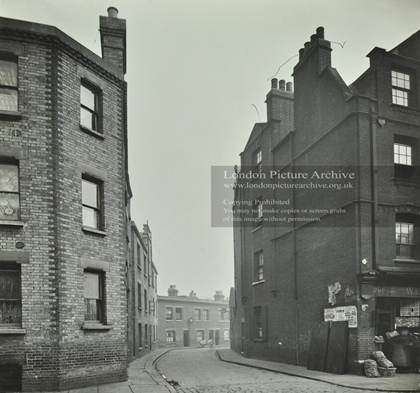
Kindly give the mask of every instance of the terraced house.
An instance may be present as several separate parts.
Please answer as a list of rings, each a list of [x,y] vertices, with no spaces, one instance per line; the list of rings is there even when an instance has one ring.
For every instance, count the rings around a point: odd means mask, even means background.
[[[0,384],[5,391],[45,391],[72,388],[91,384],[125,380],[127,364],[127,300],[126,290],[127,232],[125,203],[128,199],[127,175],[126,72],[126,21],[118,18],[117,9],[110,8],[106,17],[100,16],[102,58],[55,27],[0,17]]]

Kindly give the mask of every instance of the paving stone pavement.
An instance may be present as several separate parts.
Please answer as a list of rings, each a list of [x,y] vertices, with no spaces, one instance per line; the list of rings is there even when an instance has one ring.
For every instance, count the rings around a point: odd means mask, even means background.
[[[158,370],[163,373],[168,381],[174,380],[180,384],[174,387],[178,393],[273,393],[277,392],[304,393],[366,393],[372,391],[340,387],[322,382],[315,381],[293,376],[222,362],[218,357],[214,349],[185,349],[170,351],[161,358],[157,364]]]

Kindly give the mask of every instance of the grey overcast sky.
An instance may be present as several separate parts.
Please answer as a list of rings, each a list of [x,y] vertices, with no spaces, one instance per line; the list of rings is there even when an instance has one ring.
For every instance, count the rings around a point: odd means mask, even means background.
[[[227,296],[233,283],[233,229],[210,227],[210,170],[213,165],[239,165],[238,155],[243,149],[254,123],[259,121],[254,105],[258,108],[262,121],[266,120],[265,97],[270,87],[269,77],[275,74],[279,66],[295,55],[319,25],[325,27],[325,38],[345,45],[333,44],[332,64],[349,85],[368,67],[367,54],[376,46],[389,50],[420,29],[420,0],[412,0],[148,0],[0,0],[0,16],[54,25],[100,56],[99,15],[106,15],[108,6],[119,8],[119,17],[127,20],[129,104],[129,158],[131,185],[133,190],[132,217],[140,228],[147,219],[153,233],[154,261],[159,272],[158,293],[165,296],[169,284],[175,284],[182,295],[194,290],[200,298],[212,297],[216,290],[222,290]],[[276,78],[292,82],[292,70],[297,61],[296,57],[282,67]]]

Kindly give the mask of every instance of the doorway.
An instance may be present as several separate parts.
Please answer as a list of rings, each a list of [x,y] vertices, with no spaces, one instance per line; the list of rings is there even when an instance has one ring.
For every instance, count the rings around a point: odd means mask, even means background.
[[[183,341],[184,347],[189,347],[190,345],[190,335],[188,330],[184,330]]]
[[[220,332],[219,330],[215,330],[215,345],[219,345],[220,339]]]

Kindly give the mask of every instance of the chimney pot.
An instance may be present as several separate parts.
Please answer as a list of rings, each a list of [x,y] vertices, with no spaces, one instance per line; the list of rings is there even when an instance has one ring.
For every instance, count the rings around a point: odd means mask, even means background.
[[[324,28],[322,27],[318,27],[316,30],[316,34],[318,38],[323,39],[324,39]]]
[[[119,12],[117,8],[115,7],[109,7],[107,10],[108,14],[108,17],[113,18],[118,18],[118,12]]]
[[[293,84],[292,82],[288,82],[286,85],[286,90],[289,92],[293,92]]]
[[[299,61],[303,59],[304,55],[304,48],[300,48],[302,49],[299,49]]]
[[[315,43],[318,36],[316,34],[312,34],[314,35],[311,35],[310,40],[311,40],[311,44],[314,44]]]
[[[276,78],[272,78],[271,81],[271,85],[272,89],[277,89],[278,87],[278,80]]]
[[[311,45],[311,43],[309,42],[305,42],[304,47],[305,51],[309,49]]]
[[[285,80],[281,79],[283,80],[280,80],[279,85],[280,90],[284,91],[285,89]]]

